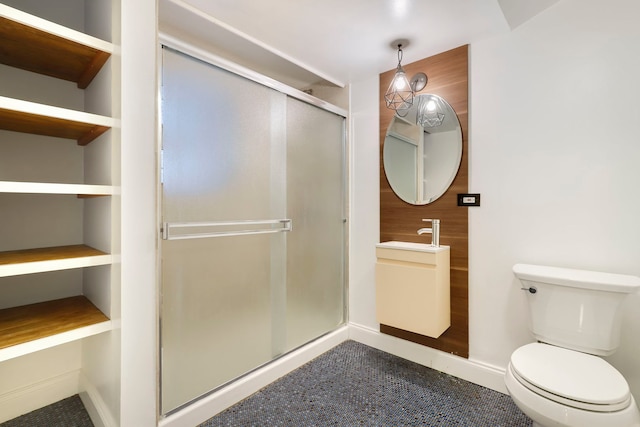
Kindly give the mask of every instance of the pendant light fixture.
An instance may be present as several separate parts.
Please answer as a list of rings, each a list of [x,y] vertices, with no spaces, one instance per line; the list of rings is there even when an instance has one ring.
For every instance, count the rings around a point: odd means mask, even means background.
[[[384,96],[386,107],[399,113],[406,112],[413,104],[415,93],[423,89],[427,83],[427,76],[423,73],[418,73],[409,81],[401,64],[403,53],[402,48],[408,46],[409,41],[405,39],[400,39],[391,43],[392,48],[397,48],[398,62],[395,74]]]
[[[416,123],[424,128],[433,128],[442,125],[445,115],[442,107],[438,98],[433,97],[432,99],[420,100],[419,102]]]

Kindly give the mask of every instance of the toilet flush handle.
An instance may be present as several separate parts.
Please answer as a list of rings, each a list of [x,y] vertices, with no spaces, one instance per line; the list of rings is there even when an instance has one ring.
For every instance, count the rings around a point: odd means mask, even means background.
[[[529,291],[531,294],[535,294],[537,291],[538,290],[534,287],[532,286],[530,287],[521,287],[521,290]]]

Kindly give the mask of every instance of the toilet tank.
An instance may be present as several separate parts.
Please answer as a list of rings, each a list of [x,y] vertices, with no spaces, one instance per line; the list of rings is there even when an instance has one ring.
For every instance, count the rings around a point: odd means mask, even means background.
[[[626,297],[640,289],[640,278],[635,276],[544,266],[523,264],[516,264],[513,268],[514,273],[525,290],[530,310],[530,328],[537,340],[562,347],[601,356],[613,354],[619,345],[621,326],[621,305]]]

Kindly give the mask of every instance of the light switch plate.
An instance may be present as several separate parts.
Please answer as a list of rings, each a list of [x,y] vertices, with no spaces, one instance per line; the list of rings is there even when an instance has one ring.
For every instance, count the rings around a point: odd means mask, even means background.
[[[480,194],[475,193],[477,194],[459,194],[457,195],[458,199],[458,206],[480,206]]]

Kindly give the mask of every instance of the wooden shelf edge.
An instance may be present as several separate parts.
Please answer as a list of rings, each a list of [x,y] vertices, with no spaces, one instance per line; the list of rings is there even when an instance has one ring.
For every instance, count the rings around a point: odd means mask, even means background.
[[[69,28],[5,5],[0,3],[0,16],[22,24],[36,29],[43,32],[54,35],[72,42],[84,45],[91,48],[106,52],[110,54],[114,52],[114,45],[111,43],[81,32]]]
[[[113,186],[80,184],[49,183],[33,182],[11,181],[0,181],[0,193],[44,194],[77,195],[81,197],[102,196],[107,196],[114,195],[119,193],[119,188]]]
[[[70,139],[74,139],[81,145],[86,145],[111,128],[118,125],[118,121],[110,117],[43,104],[0,96],[0,129],[19,132],[50,136]]]
[[[97,250],[85,245],[71,245],[67,246],[0,252],[0,277],[5,277],[44,272],[107,265],[113,263],[113,256]]]
[[[80,197],[107,196],[120,194],[119,187],[103,185],[77,184],[51,183],[12,181],[0,181],[0,193],[46,194],[75,195]]]
[[[91,331],[84,330],[78,335],[77,331],[98,324],[109,322],[109,318],[96,307],[89,299],[82,295],[68,297],[15,307],[7,308],[0,310],[0,351],[13,347],[56,336],[58,339],[52,339],[54,343],[59,342],[59,335],[75,332],[75,334],[71,334],[71,338],[76,339]]]
[[[65,298],[8,308],[0,310],[0,354],[15,357],[26,352],[30,352],[75,340],[111,329],[110,319],[104,314],[85,296],[79,295]]]
[[[110,319],[102,322],[46,337],[5,348],[0,349],[0,362],[27,355],[28,354],[54,347],[63,344],[78,340],[113,330],[113,323]]]
[[[10,66],[36,73],[76,83],[80,89],[86,89],[106,63],[115,49],[114,44],[7,6],[0,4],[0,62]]]
[[[108,127],[114,127],[116,121],[112,118],[107,116],[103,116],[91,113],[63,108],[45,104],[22,100],[8,97],[0,96],[0,108],[16,112],[49,118],[59,119],[71,122],[83,123],[88,125]]]
[[[82,89],[86,89],[93,80],[94,78],[99,72],[110,56],[108,52],[98,51],[95,55],[90,62],[82,72],[79,77],[77,83],[78,88]]]

